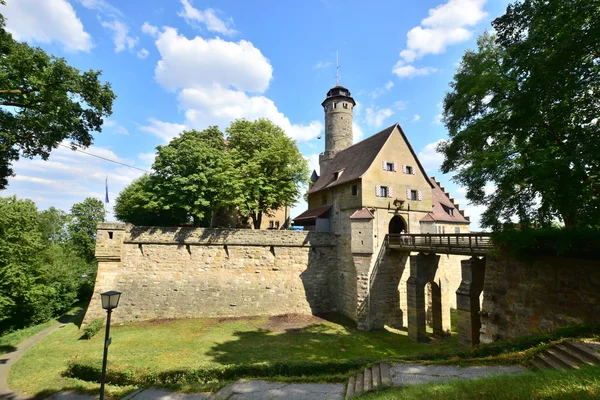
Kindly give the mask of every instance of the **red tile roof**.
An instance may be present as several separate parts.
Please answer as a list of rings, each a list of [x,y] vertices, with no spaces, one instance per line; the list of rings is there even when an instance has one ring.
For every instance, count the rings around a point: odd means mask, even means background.
[[[434,187],[432,191],[433,205],[433,211],[429,213],[419,221],[426,222],[438,222],[461,223],[470,223],[469,218],[464,216],[464,211],[459,209],[459,207],[440,186],[434,177],[428,178]],[[445,210],[443,206],[454,210],[453,215],[451,215]]]
[[[354,212],[349,218],[352,219],[373,219],[374,217],[370,210],[366,207],[361,209]]]
[[[311,209],[304,212],[292,220],[295,222],[298,221],[302,221],[316,219],[322,216],[327,213],[328,213],[331,208],[331,204],[327,206]]]

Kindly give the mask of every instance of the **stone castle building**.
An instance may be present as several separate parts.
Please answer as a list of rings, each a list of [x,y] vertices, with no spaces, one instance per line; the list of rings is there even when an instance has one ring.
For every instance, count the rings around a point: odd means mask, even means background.
[[[325,151],[319,156],[321,176],[314,171],[308,195],[308,210],[294,219],[294,225],[304,226],[306,230],[344,234],[352,232],[352,221],[372,220],[373,230],[372,244],[377,250],[386,234],[415,233],[469,233],[469,219],[439,183],[433,178],[428,177],[400,125],[395,124],[352,146],[352,131],[353,109],[356,104],[348,89],[336,85],[328,93],[322,104],[325,112]]]

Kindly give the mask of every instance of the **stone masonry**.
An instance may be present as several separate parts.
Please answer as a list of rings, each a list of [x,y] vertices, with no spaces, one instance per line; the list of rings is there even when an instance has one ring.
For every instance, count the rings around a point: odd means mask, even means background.
[[[182,228],[137,227],[118,223],[105,223],[98,226],[96,256],[99,263],[94,296],[84,319],[85,324],[98,317],[105,317],[100,305],[99,294],[112,289],[123,292],[118,310],[113,317],[115,321],[132,321],[165,318],[229,317],[256,315],[275,315],[285,313],[320,313],[334,310],[331,279],[336,270],[337,252],[337,239],[335,234],[285,231],[243,230],[225,230]]]

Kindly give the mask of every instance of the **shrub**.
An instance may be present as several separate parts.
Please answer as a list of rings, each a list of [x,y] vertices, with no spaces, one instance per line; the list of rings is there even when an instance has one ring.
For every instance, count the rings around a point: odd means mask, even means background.
[[[103,326],[104,322],[105,321],[101,318],[96,318],[98,319],[95,319],[90,323],[83,329],[84,333],[83,332],[82,338],[86,339],[90,339],[98,333]]]
[[[111,363],[111,367],[106,376],[106,382],[115,385],[139,385],[162,384],[200,383],[206,383],[214,381],[225,381],[245,378],[300,377],[330,375],[343,375],[340,380],[344,379],[345,375],[358,371],[369,365],[374,360],[344,360],[336,362],[311,362],[289,363],[234,365],[227,365],[219,367],[162,371],[133,370]],[[101,381],[101,365],[100,361],[76,360],[70,363],[64,374],[65,376],[93,382]]]

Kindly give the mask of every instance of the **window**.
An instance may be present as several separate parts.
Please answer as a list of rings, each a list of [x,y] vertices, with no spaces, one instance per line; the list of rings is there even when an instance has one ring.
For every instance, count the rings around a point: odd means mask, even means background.
[[[459,227],[455,227],[455,233],[458,234],[460,233],[460,228]]]
[[[380,197],[388,197],[388,187],[384,186],[380,186]]]
[[[415,201],[418,200],[418,191],[416,190],[410,190],[410,195],[409,200]]]
[[[357,185],[352,185],[352,194],[353,196],[357,196],[358,194],[358,189]]]
[[[390,171],[393,172],[394,170],[394,164],[389,162],[386,162],[386,163],[385,167],[386,171]]]
[[[336,181],[339,177],[339,172],[335,172],[333,173],[334,181]]]
[[[347,109],[348,108],[348,104],[344,102],[343,104],[343,108]]]
[[[269,229],[273,229],[274,227],[274,221],[269,221]]]
[[[412,166],[406,166],[406,174],[414,174],[414,170]]]
[[[454,208],[451,208],[444,205],[442,205],[443,208],[445,212],[451,216],[454,216]]]
[[[337,103],[334,102],[333,105],[333,109],[336,109]]]
[[[280,224],[279,221],[276,221],[275,224],[275,228],[278,229],[279,229]]]

